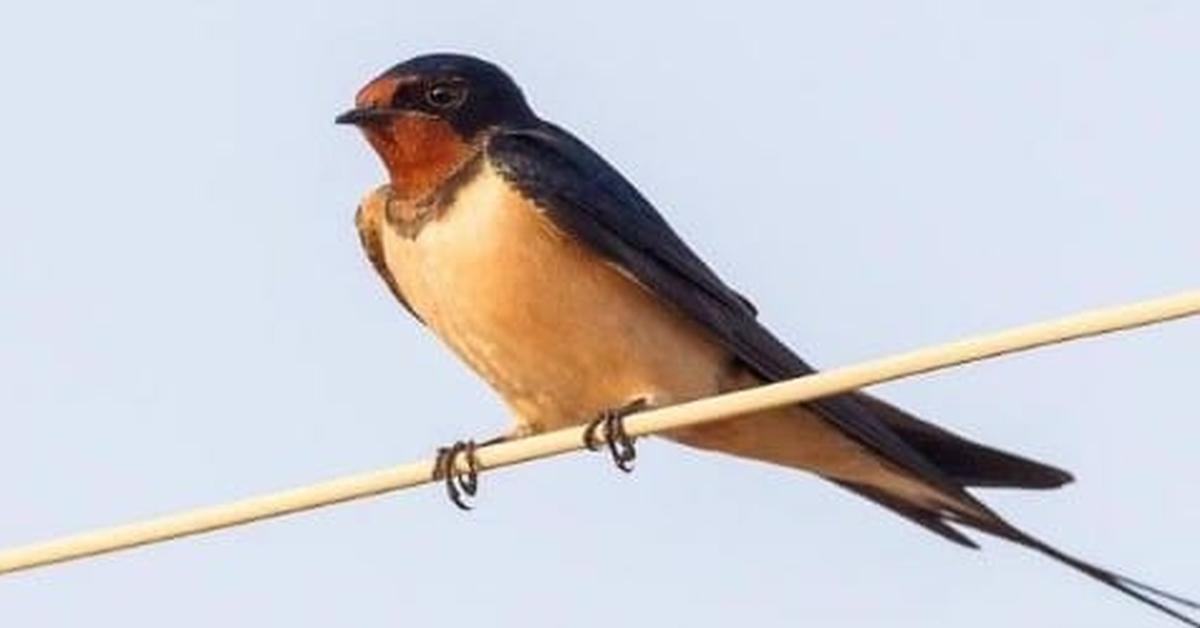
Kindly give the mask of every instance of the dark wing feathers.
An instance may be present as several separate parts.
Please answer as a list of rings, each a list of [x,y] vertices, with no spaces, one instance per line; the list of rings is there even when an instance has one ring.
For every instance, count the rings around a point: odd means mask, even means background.
[[[408,313],[420,322],[425,323],[407,301],[386,265],[381,235],[379,231],[380,222],[368,220],[361,205],[356,210],[355,222],[362,246],[370,263],[395,297]]]
[[[755,311],[744,298],[723,283],[708,266],[695,255],[644,197],[601,157],[572,135],[546,122],[532,128],[500,129],[488,140],[487,156],[499,173],[535,203],[560,227],[631,274],[644,286],[706,328],[750,368],[766,380],[774,381],[813,373],[813,369],[755,320]],[[840,429],[884,458],[953,496],[972,504],[978,503],[957,484],[905,442],[852,396],[846,395],[815,401],[811,405]]]
[[[973,442],[938,426],[926,422],[882,400],[864,393],[856,393],[855,397],[902,438],[957,482],[966,486],[997,488],[1047,489],[1059,487],[1073,480],[1071,474],[1059,468]]]
[[[545,122],[537,128],[500,131],[489,140],[487,155],[506,177],[547,211],[556,222],[616,263],[645,262],[658,265],[680,277],[686,278],[691,291],[700,290],[723,307],[742,314],[755,315],[753,304],[723,283],[707,265],[695,255],[640,193],[598,155],[568,133]],[[642,254],[638,259],[624,259],[626,251]],[[631,271],[652,272],[647,268],[627,268]]]

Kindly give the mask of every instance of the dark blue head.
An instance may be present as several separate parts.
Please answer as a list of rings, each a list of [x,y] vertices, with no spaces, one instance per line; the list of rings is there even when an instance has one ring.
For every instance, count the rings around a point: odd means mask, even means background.
[[[470,141],[480,132],[496,126],[525,122],[535,118],[519,88],[507,74],[494,64],[471,56],[455,54],[431,54],[413,58],[392,67],[366,85],[356,96],[356,108],[336,118],[337,122],[365,126],[383,122],[398,115],[415,115],[432,117],[445,121],[465,140]]]

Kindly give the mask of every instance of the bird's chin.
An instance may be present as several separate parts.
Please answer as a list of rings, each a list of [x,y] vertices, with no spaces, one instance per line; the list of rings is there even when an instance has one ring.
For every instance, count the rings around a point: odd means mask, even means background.
[[[359,129],[388,172],[390,176],[394,176],[404,169],[403,161],[400,157],[404,152],[403,147],[392,131],[385,127],[363,126]]]
[[[445,120],[423,115],[399,115],[389,120],[387,125],[359,126],[367,140],[381,160],[398,195],[405,198],[420,198],[432,192],[470,158],[476,149],[464,139]]]

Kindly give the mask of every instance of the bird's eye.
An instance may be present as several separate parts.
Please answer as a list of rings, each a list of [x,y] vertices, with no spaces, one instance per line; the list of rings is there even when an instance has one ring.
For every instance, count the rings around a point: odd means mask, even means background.
[[[465,99],[467,91],[465,85],[455,82],[441,82],[433,84],[429,87],[426,93],[426,99],[429,104],[440,109],[448,109],[460,106]]]

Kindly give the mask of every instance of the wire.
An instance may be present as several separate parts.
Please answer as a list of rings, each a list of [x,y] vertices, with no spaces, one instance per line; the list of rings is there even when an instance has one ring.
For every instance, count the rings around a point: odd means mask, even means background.
[[[1200,314],[1200,289],[1167,297],[1083,313],[887,357],[777,383],[630,415],[625,421],[625,430],[632,437],[713,421],[850,391],[874,384],[1041,346]],[[434,460],[420,461],[219,505],[37,543],[0,552],[0,574],[131,548],[390,492],[431,482]],[[476,457],[480,469],[492,469],[583,449],[585,426],[579,426],[479,448]]]

